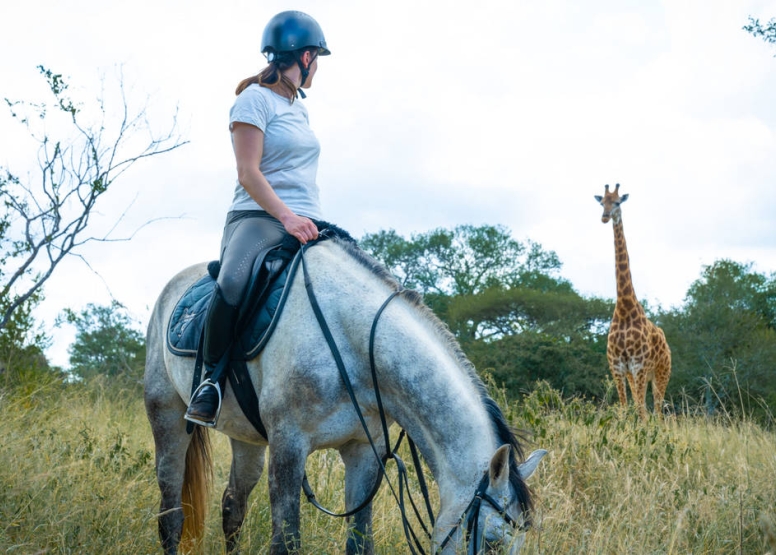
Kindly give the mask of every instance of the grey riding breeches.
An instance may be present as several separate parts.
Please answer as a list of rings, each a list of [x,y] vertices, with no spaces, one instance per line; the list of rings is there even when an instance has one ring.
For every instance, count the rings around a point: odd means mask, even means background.
[[[248,284],[254,271],[254,264],[262,262],[267,252],[281,243],[286,233],[282,224],[267,212],[259,211],[234,211],[228,213],[222,239],[220,260],[221,266],[217,281],[226,302],[233,306],[240,306]]]

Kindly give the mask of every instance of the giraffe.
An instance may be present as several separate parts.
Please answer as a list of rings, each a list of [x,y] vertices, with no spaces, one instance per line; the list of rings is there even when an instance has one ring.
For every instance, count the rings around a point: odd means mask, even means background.
[[[647,419],[646,400],[647,381],[651,381],[655,413],[660,414],[671,371],[671,354],[663,331],[648,319],[634,292],[629,263],[629,258],[622,224],[621,204],[627,200],[629,194],[619,195],[620,184],[616,184],[614,192],[610,192],[608,183],[603,197],[595,195],[596,200],[604,207],[602,222],[606,224],[611,218],[614,232],[617,291],[617,300],[608,336],[607,358],[616,386],[621,405],[627,406],[625,378],[629,383],[633,399],[643,420]]]

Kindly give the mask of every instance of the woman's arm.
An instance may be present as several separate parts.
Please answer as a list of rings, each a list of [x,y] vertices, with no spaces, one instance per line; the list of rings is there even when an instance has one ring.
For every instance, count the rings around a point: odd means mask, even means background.
[[[233,145],[236,161],[239,182],[253,199],[265,210],[280,221],[288,233],[294,236],[304,245],[307,241],[316,239],[318,235],[317,226],[308,218],[297,215],[279,198],[261,171],[260,164],[263,152],[264,133],[254,125],[238,122],[232,124]]]

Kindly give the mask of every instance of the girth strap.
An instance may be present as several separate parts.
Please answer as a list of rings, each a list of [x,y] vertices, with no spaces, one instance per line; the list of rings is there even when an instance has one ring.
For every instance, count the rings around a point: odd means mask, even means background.
[[[232,360],[230,364],[230,370],[227,375],[236,399],[243,412],[249,421],[261,436],[266,440],[268,435],[261,419],[260,412],[259,402],[254,385],[251,380],[245,360]]]

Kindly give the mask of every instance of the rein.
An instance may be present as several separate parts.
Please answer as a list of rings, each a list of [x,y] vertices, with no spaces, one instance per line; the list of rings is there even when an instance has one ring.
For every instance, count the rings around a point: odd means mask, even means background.
[[[374,345],[377,325],[380,317],[391,301],[404,293],[404,289],[400,289],[390,294],[377,311],[372,324],[369,341],[369,361],[374,391],[387,451],[381,457],[373,440],[358,402],[342,358],[315,296],[304,256],[306,249],[316,243],[309,243],[302,246],[300,253],[306,289],[311,306],[335,361],[347,392],[353,404],[366,436],[379,464],[380,472],[374,485],[364,501],[354,509],[343,513],[335,513],[321,506],[316,500],[305,473],[302,488],[309,502],[326,514],[335,517],[348,517],[362,510],[372,501],[385,477],[391,491],[399,506],[405,535],[410,551],[413,555],[426,555],[407,517],[404,496],[404,487],[408,492],[408,498],[417,518],[427,537],[431,539],[431,532],[423,522],[418,509],[409,492],[409,485],[406,466],[397,453],[402,440],[406,436],[432,529],[435,523],[427,486],[425,482],[417,449],[415,444],[403,428],[395,445],[391,450],[388,427],[377,378],[374,351]],[[474,538],[473,553],[478,553],[476,544],[479,537],[478,522],[483,500],[499,513],[506,523],[513,528],[523,530],[525,526],[515,521],[498,501],[488,494],[489,475],[486,470],[472,499],[459,520],[439,545],[438,551],[442,550],[451,540],[465,518],[464,536],[466,540]],[[399,480],[399,492],[398,496],[387,475],[385,464],[390,458],[396,461]]]

